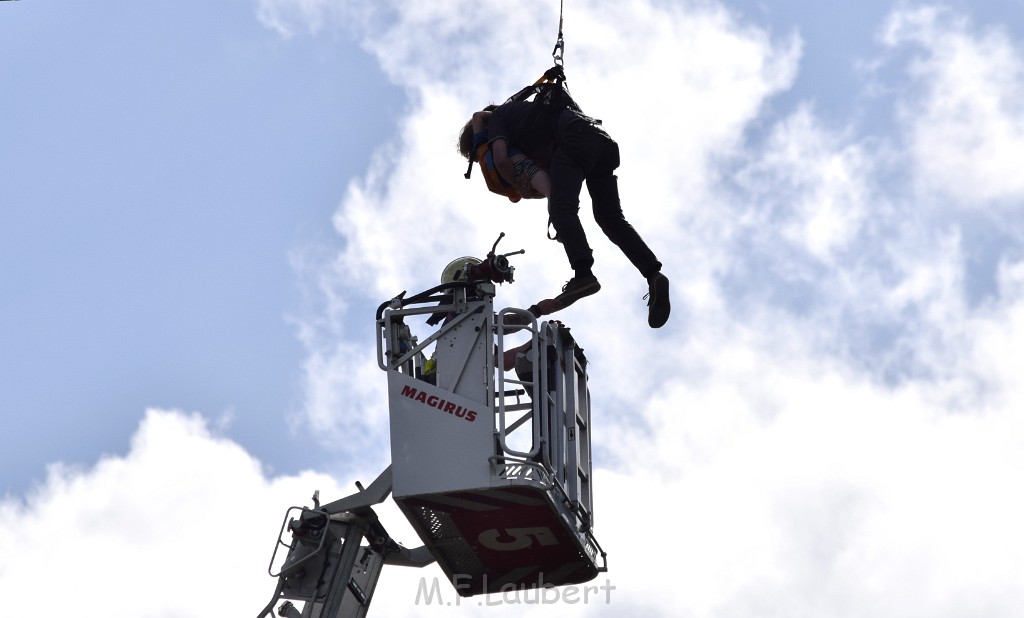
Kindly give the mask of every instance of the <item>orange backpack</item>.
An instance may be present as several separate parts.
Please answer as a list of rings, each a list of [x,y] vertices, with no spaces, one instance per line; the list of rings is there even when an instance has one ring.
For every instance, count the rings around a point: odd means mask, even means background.
[[[522,198],[520,192],[513,186],[508,184],[499,174],[493,163],[493,161],[488,144],[484,143],[479,145],[476,150],[474,159],[479,162],[481,173],[483,174],[485,182],[489,191],[507,197],[512,203],[519,202]]]

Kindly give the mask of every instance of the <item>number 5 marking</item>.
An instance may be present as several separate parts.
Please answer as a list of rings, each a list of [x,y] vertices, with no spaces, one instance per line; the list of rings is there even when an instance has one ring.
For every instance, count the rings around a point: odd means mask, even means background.
[[[478,540],[483,546],[489,549],[501,551],[515,551],[531,547],[535,542],[543,546],[557,545],[558,541],[552,532],[548,527],[530,527],[526,528],[489,529],[479,535]]]

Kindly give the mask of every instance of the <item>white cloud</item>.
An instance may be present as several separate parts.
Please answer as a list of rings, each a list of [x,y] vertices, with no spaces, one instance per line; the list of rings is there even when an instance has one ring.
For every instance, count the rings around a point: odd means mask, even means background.
[[[829,127],[805,104],[751,136],[767,99],[793,82],[801,49],[798,38],[777,39],[714,5],[668,7],[638,1],[575,3],[566,19],[567,67],[574,96],[605,123],[623,147],[622,190],[626,215],[655,247],[673,280],[674,319],[660,332],[646,328],[640,280],[584,213],[606,289],[563,313],[592,362],[598,538],[609,552],[612,605],[415,607],[416,581],[438,571],[385,571],[373,609],[382,615],[442,614],[740,616],[1015,616],[1024,604],[1023,496],[1015,487],[1024,462],[1024,390],[1015,374],[1024,357],[1024,270],[1019,232],[1003,229],[1008,203],[1020,195],[1019,174],[1004,173],[1018,154],[1020,57],[1004,34],[978,31],[952,12],[899,8],[884,25],[886,60],[902,69],[908,47],[910,87],[897,89],[899,139],[869,135],[857,125]],[[558,245],[542,241],[543,203],[510,205],[460,177],[464,167],[451,146],[457,128],[475,107],[502,98],[547,67],[554,18],[544,3],[417,3],[413,5],[261,0],[258,9],[269,28],[292,33],[340,27],[339,15],[361,13],[354,27],[390,77],[410,93],[396,141],[376,151],[368,175],[351,183],[333,220],[344,247],[326,256],[309,255],[301,271],[315,301],[296,322],[308,351],[306,423],[372,459],[385,435],[384,375],[374,368],[371,316],[378,303],[401,291],[426,289],[450,258],[484,252],[501,230],[508,250],[525,246],[529,253],[515,259],[518,283],[500,289],[499,302],[523,306],[553,292],[569,273]],[[243,450],[212,435],[195,417],[150,413],[126,458],[111,457],[86,472],[56,469],[28,502],[5,501],[0,515],[0,591],[32,599],[52,581],[65,581],[88,600],[115,597],[89,574],[144,562],[158,571],[135,569],[113,579],[142,616],[209,614],[166,586],[191,568],[208,569],[206,550],[223,546],[238,578],[202,589],[202,606],[261,607],[273,584],[260,577],[283,507],[306,500],[311,487],[341,493],[326,477],[268,479]],[[988,294],[972,298],[967,289],[982,274],[969,263],[981,237],[968,223],[997,236]],[[492,57],[516,57],[512,70],[495,76]],[[968,222],[963,204],[993,218]],[[52,568],[67,569],[50,580],[35,575]],[[608,44],[625,36],[642,44]]]
[[[98,616],[114,614],[156,617],[255,614],[269,599],[274,585],[265,572],[286,507],[308,504],[315,488],[334,496],[340,492],[337,482],[327,475],[307,473],[292,477],[267,478],[259,463],[237,445],[212,434],[206,422],[196,415],[152,410],[146,414],[125,456],[108,456],[86,470],[53,465],[46,476],[24,499],[7,498],[0,502],[0,586],[5,612],[11,615]]]
[[[356,19],[360,14],[357,3],[335,2],[328,0],[288,0],[284,2],[277,0],[257,0],[256,16],[267,27],[288,38],[302,32],[319,33],[328,28],[336,27],[343,24],[348,20]]]
[[[906,70],[913,84],[923,89],[922,96],[906,102],[903,111],[908,128],[921,192],[944,194],[962,207],[975,207],[995,202],[1010,206],[1018,204],[1024,196],[1024,177],[1019,172],[1019,163],[1024,157],[1024,53],[1004,29],[994,28],[977,34],[968,19],[949,10],[927,6],[893,13],[883,32],[883,42],[894,49],[910,48],[913,58]]]
[[[798,38],[776,39],[713,6],[694,9],[630,2],[574,5],[566,64],[573,93],[587,111],[603,119],[624,150],[621,183],[625,213],[661,255],[674,282],[674,318],[663,331],[651,332],[643,321],[642,282],[588,222],[604,290],[564,314],[591,358],[597,452],[597,535],[609,552],[617,597],[610,614],[721,616],[864,615],[919,616],[1012,615],[1024,592],[1012,574],[1020,571],[1024,540],[1013,522],[1024,513],[1019,495],[1006,491],[1021,466],[1022,426],[1013,413],[1024,403],[1005,362],[1023,354],[1019,318],[1024,303],[1013,253],[1004,254],[990,299],[980,304],[968,298],[968,258],[976,249],[958,221],[916,204],[917,195],[983,204],[1015,195],[1015,179],[987,186],[981,158],[955,173],[963,138],[989,144],[1002,127],[1013,127],[1013,106],[997,106],[973,123],[947,111],[942,96],[978,106],[970,91],[947,84],[961,56],[976,62],[981,86],[1009,102],[1016,86],[989,79],[1017,62],[1002,38],[977,34],[957,20],[930,22],[913,9],[894,12],[887,24],[888,46],[914,45],[927,61],[908,66],[914,87],[896,90],[900,109],[920,112],[896,117],[911,142],[866,133],[858,125],[827,127],[806,103],[767,127],[761,140],[748,133],[769,97],[792,84],[801,47]],[[529,252],[517,261],[521,281],[499,293],[499,301],[522,306],[551,293],[567,275],[557,248],[535,240],[544,221],[538,205],[510,206],[453,176],[462,168],[439,146],[476,104],[499,99],[532,75],[487,74],[483,54],[516,54],[511,42],[480,25],[482,40],[462,39],[454,47],[467,66],[446,76],[426,56],[452,32],[444,29],[433,39],[412,36],[439,13],[423,7],[388,31],[407,33],[399,49],[372,44],[386,71],[415,94],[399,141],[382,151],[368,178],[353,185],[334,219],[347,247],[331,267],[384,296],[408,287],[459,254],[485,249],[499,229]],[[956,35],[955,55],[940,55],[942,35]],[[1011,146],[993,149],[1003,163],[1013,159]],[[627,34],[644,45],[614,44]]]
[[[781,237],[773,238],[770,242],[784,242],[820,261],[830,263],[858,237],[868,212],[875,209],[871,187],[873,164],[863,145],[852,141],[848,135],[831,135],[827,128],[820,126],[810,106],[804,106],[774,127],[763,149],[746,169],[741,171],[739,179],[750,195],[756,196],[758,208],[750,208],[744,225],[757,228],[768,233],[780,233]]]
[[[410,91],[412,107],[399,121],[399,137],[375,153],[368,175],[352,182],[334,218],[335,229],[345,238],[345,248],[316,275],[318,287],[325,280],[335,287],[324,296],[346,296],[346,307],[359,300],[374,306],[404,289],[430,287],[447,261],[469,252],[482,256],[501,230],[507,233],[506,250],[527,247],[527,255],[515,258],[517,284],[502,289],[502,302],[523,306],[554,294],[571,275],[560,245],[540,240],[547,220],[543,202],[535,201],[515,205],[482,191],[479,179],[462,180],[464,164],[453,149],[457,132],[473,110],[503,98],[537,77],[550,63],[549,52],[557,17],[542,3],[448,5],[420,4],[395,13],[383,29],[364,33],[364,44],[376,54],[386,73]],[[800,43],[794,37],[775,42],[764,31],[736,22],[725,10],[713,5],[687,10],[635,2],[582,4],[569,8],[567,66],[572,92],[588,112],[603,118],[623,150],[620,186],[627,216],[659,254],[680,290],[711,287],[706,269],[691,267],[692,262],[720,257],[700,250],[708,233],[720,234],[721,219],[706,212],[716,173],[715,161],[739,150],[744,130],[770,95],[786,87],[794,77]],[[618,322],[643,325],[645,283],[614,246],[598,235],[592,239],[606,296],[625,299],[610,318]],[[318,313],[308,322],[313,362],[327,371],[339,323],[346,323],[353,313],[338,311],[325,323]],[[351,371],[339,364],[309,382],[320,400],[339,399],[321,387],[343,389],[349,402],[361,389],[352,388]],[[624,55],[606,36],[630,31],[646,42]],[[307,412],[322,427],[338,408],[318,405]],[[516,58],[507,72],[494,72],[490,57]],[[577,309],[585,320],[606,309],[593,305]],[[374,403],[359,407],[384,411],[382,398],[369,395]],[[453,13],[467,16],[447,25]],[[277,3],[278,11],[288,11],[288,3]],[[345,347],[346,358],[359,354]]]
[[[956,390],[940,382],[916,381],[892,389],[800,346],[793,324],[771,332],[762,321],[723,341],[707,336],[704,380],[675,380],[628,414],[645,418],[654,432],[624,432],[597,425],[598,440],[621,457],[611,479],[599,477],[598,529],[617,569],[613,571],[627,598],[649,596],[657,607],[677,609],[676,615],[715,616],[747,615],[764,616],[823,615],[930,616],[1013,615],[1024,594],[1016,576],[1024,560],[1024,534],[1014,522],[1024,513],[1024,496],[1012,489],[1023,464],[1024,422],[998,389],[954,413]],[[973,337],[976,346],[962,350],[966,361],[994,362],[986,337]],[[635,541],[637,521],[658,538],[645,545]],[[1023,340],[1001,343],[1019,355]],[[986,331],[1004,323],[998,318],[978,328]],[[1000,384],[1016,391],[1012,380]],[[1019,299],[1011,311],[1024,309]]]

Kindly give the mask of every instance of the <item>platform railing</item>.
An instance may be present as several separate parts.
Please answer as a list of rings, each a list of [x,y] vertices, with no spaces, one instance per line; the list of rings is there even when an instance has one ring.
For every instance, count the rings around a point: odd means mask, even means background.
[[[398,371],[419,379],[423,359],[433,344],[474,315],[487,312],[486,326],[474,336],[483,339],[488,367],[485,371],[486,400],[493,402],[495,450],[490,460],[493,472],[498,478],[529,482],[547,490],[557,486],[569,509],[577,515],[581,532],[592,526],[590,408],[585,361],[578,358],[576,344],[569,331],[557,322],[540,322],[527,310],[509,307],[493,314],[493,285],[482,289],[465,286],[448,289],[442,297],[423,293],[408,299],[397,297],[382,305],[378,312],[377,355],[380,368],[387,371]],[[527,353],[532,366],[530,375],[521,378],[506,364],[505,351],[512,348],[512,336],[525,333],[530,344]],[[405,322],[406,318],[432,315],[446,315],[443,323],[422,341],[413,336]],[[467,358],[449,358],[446,374],[453,377],[452,383],[437,386],[452,391],[467,371]],[[555,367],[550,366],[548,347],[555,348]]]
[[[497,442],[500,449],[500,455],[534,461],[542,457],[543,436],[542,431],[545,408],[542,397],[537,396],[545,390],[542,380],[547,363],[540,360],[544,355],[538,353],[543,344],[537,320],[529,311],[515,308],[507,308],[499,312],[495,321],[496,341],[496,390],[498,394],[495,412],[495,421]],[[530,380],[524,380],[517,377],[509,377],[508,372],[514,368],[505,365],[506,336],[522,332],[530,333],[530,346],[525,354],[533,356],[532,369]],[[529,450],[513,448],[509,443],[509,436],[522,427],[529,427]],[[515,393],[517,404],[510,406],[507,400],[510,393]],[[516,412],[525,412],[518,418],[510,422],[509,415]],[[529,405],[521,403],[521,396],[529,397]],[[521,322],[513,326],[506,323],[511,320]]]

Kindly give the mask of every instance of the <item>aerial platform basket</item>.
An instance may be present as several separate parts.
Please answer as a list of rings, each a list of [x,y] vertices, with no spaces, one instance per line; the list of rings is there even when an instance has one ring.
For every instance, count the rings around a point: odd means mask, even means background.
[[[538,322],[528,311],[507,308],[496,315],[493,308],[494,287],[493,250],[489,262],[467,261],[462,276],[407,299],[402,295],[382,305],[377,314],[379,365],[388,375],[391,434],[393,498],[461,596],[528,588],[583,583],[607,570],[605,554],[594,537],[591,472],[590,409],[586,357],[566,326],[554,321]],[[413,336],[408,322],[418,316],[437,329],[423,341]],[[434,346],[433,357],[427,360],[429,346]]]

